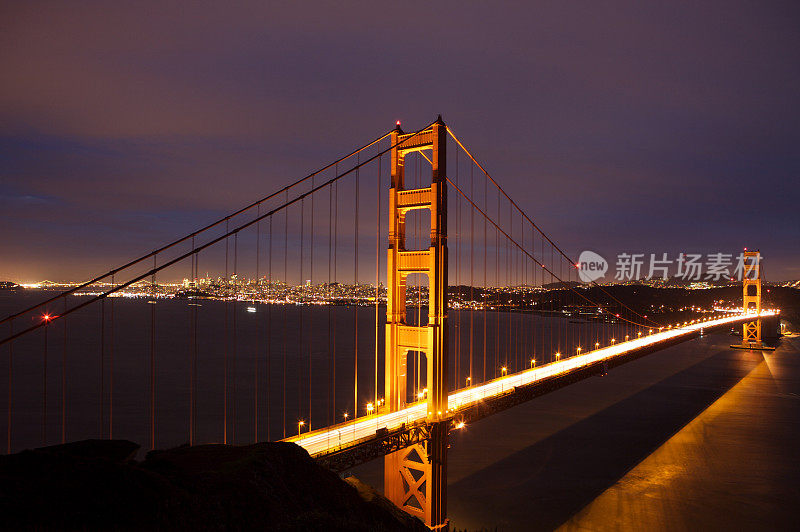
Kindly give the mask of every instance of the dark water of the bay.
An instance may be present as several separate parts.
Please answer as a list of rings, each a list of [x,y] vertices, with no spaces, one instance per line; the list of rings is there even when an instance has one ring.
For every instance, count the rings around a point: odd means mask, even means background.
[[[11,451],[61,442],[63,425],[65,441],[107,436],[129,439],[149,448],[151,421],[151,353],[154,362],[155,402],[155,448],[164,448],[189,442],[191,396],[196,402],[195,443],[214,442],[243,443],[278,439],[296,433],[298,420],[306,422],[302,430],[320,428],[353,415],[356,336],[358,348],[358,415],[365,415],[365,404],[376,397],[376,307],[275,305],[207,300],[158,299],[154,305],[145,299],[115,298],[88,306],[46,327],[0,348],[0,432],[6,440],[10,381]],[[450,388],[463,387],[471,373],[474,383],[495,377],[505,365],[510,373],[529,366],[532,357],[538,365],[550,361],[556,352],[566,353],[630,333],[619,324],[590,323],[511,312],[450,311]],[[0,290],[0,316],[5,316],[56,295],[51,290]],[[383,396],[385,307],[377,309],[377,397]],[[424,382],[424,360],[416,372],[416,357],[410,357],[408,395],[417,393],[416,381]],[[13,321],[15,332],[34,324],[37,317]],[[64,308],[61,300],[46,311],[58,315]],[[68,298],[68,306],[87,300],[85,295]],[[193,388],[192,366],[196,356],[196,380]],[[2,338],[11,330],[8,323],[3,325]],[[12,362],[9,382],[9,356]]]

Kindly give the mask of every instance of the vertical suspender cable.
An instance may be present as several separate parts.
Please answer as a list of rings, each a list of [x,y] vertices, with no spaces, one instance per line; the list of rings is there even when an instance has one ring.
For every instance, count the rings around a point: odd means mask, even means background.
[[[113,405],[114,383],[114,300],[113,296],[110,300],[110,314],[109,337],[109,439],[113,439]],[[115,276],[112,274],[112,287],[115,286]]]
[[[508,337],[507,343],[509,352],[514,345],[514,371],[519,370],[518,357],[518,353],[516,347],[516,336],[512,340],[513,309],[512,305],[515,264],[514,254],[509,239],[506,239],[506,260],[507,282],[506,284],[509,296],[509,299],[507,311]],[[512,241],[513,239],[513,231],[514,227],[511,209],[509,209],[509,228]]]
[[[471,385],[473,376],[474,319],[474,315],[476,311],[474,303],[475,302],[474,291],[474,245],[475,241],[474,224],[474,209],[470,208],[470,300],[470,330],[469,353],[469,372],[467,376],[466,384]],[[473,174],[474,164],[470,164],[470,196],[474,198],[474,176]]]
[[[229,309],[229,293],[230,284],[229,261],[229,238],[225,237],[225,289],[224,312],[224,338],[223,361],[223,444],[228,444],[228,424],[227,420],[228,408],[228,356],[229,340],[228,331]],[[229,223],[226,219],[226,235],[229,231]]]
[[[151,285],[153,301],[151,305],[150,350],[150,448],[155,449],[155,324],[156,282],[156,276],[155,271],[157,264],[157,255],[153,255],[153,268],[154,272],[151,279]]]
[[[527,332],[525,329],[524,299],[526,294],[527,268],[527,263],[526,258],[523,253],[518,252],[518,276],[517,281],[519,286],[518,293],[519,294],[517,327],[518,343],[520,346],[520,359],[523,366],[519,369],[523,369],[528,355],[527,346]],[[524,228],[524,221],[520,215],[521,232],[521,236],[524,248],[525,233]]]
[[[511,291],[513,275],[513,255],[511,254],[509,237],[504,239],[505,251],[505,290],[508,300],[506,310],[506,321],[507,331],[505,345],[506,356],[505,360],[507,363],[509,356],[516,363],[512,349],[514,341],[512,337],[511,318],[512,309],[511,304]],[[513,240],[513,225],[509,219],[509,232]],[[500,220],[501,213],[498,213],[498,220]],[[516,370],[516,364],[512,369]],[[510,369],[509,373],[513,372]]]
[[[450,367],[452,370],[452,376],[450,379],[450,390],[457,388],[457,384],[456,377],[458,373],[458,343],[459,337],[458,316],[456,313],[452,318],[454,332],[450,334],[451,340],[449,347],[453,353],[453,361]],[[455,286],[459,287],[458,278],[458,260],[459,256],[458,237],[458,198],[454,198],[452,202],[455,208],[455,231],[451,239],[448,240],[448,246],[453,242],[455,250],[455,259],[453,262],[455,274]],[[458,176],[457,151],[456,154],[456,172],[455,174],[456,184],[458,184]],[[449,197],[447,208],[449,213],[451,201]],[[449,297],[452,298],[453,290],[449,290]],[[449,301],[445,301],[445,306],[449,308]],[[444,355],[449,359],[450,355],[449,352]]]
[[[328,265],[327,288],[327,297],[328,301],[327,310],[328,325],[327,352],[328,373],[327,384],[327,399],[326,418],[328,427],[333,423],[332,418],[335,419],[335,413],[333,410],[331,377],[332,375],[332,363],[331,361],[332,347],[331,341],[332,337],[332,286],[331,282],[332,260],[333,208],[333,184],[328,188],[329,196],[329,203],[328,214],[329,218],[328,227]]]
[[[512,307],[511,303],[512,299],[513,265],[513,254],[510,248],[510,242],[509,238],[504,238],[505,252],[505,271],[506,279],[504,284],[506,293],[508,300],[506,308],[506,322],[507,330],[505,346],[506,354],[506,358],[511,358],[514,362],[514,367],[508,371],[516,370],[516,361],[515,354],[512,349],[514,342],[512,335],[511,317],[512,311]],[[510,238],[513,239],[513,224],[509,218],[509,230]]]
[[[556,295],[553,301],[553,306],[552,310],[556,323],[556,344],[558,352],[561,352],[561,319],[556,315],[560,301],[562,290],[560,286],[556,290]],[[551,252],[550,264],[551,280],[551,284],[555,284],[554,277],[554,246],[551,244],[550,248]]]
[[[355,212],[354,235],[354,288],[357,298],[358,288],[358,235],[359,213],[359,176],[360,172],[358,168],[355,173]],[[354,404],[354,419],[358,417],[358,302],[356,298],[354,309]],[[357,164],[360,164],[360,155],[357,155]]]
[[[261,340],[261,332],[258,326],[258,318],[256,321],[256,343],[254,361],[254,391],[253,395],[254,401],[254,443],[258,443],[259,423],[259,359]],[[261,234],[259,221],[256,225],[256,263],[255,284],[256,295],[260,300],[261,296],[260,261],[260,246]],[[260,218],[261,205],[259,204],[257,211],[257,217]]]
[[[545,294],[545,274],[544,267],[540,270],[540,282],[539,309],[540,339],[542,358],[542,362],[545,363],[545,360],[549,360],[550,353],[545,349],[545,307],[546,297],[550,296]],[[539,264],[544,264],[544,237],[541,235],[540,242],[540,259]]]
[[[522,340],[523,363],[526,363],[530,353],[528,349],[528,331],[525,325],[527,289],[527,281],[528,261],[526,256],[520,253],[521,269],[522,275],[521,282],[522,287],[520,291],[520,304],[521,312],[519,322],[521,328]],[[523,249],[525,246],[525,232],[524,219],[520,216],[521,227],[522,243]]]
[[[194,425],[195,421],[194,416],[194,391],[195,384],[194,380],[196,345],[196,304],[189,304],[190,313],[189,318],[190,319],[189,330],[190,337],[189,340],[190,349],[189,356],[189,445],[194,445]],[[190,274],[190,289],[193,285],[196,296],[198,289],[196,274],[196,261],[197,257],[194,253],[191,257]],[[193,236],[191,242],[193,252],[195,245],[195,237]],[[187,299],[192,300],[191,294],[187,294]]]
[[[304,336],[303,323],[305,304],[304,299],[305,287],[303,279],[304,247],[304,207],[305,197],[300,201],[300,251],[299,280],[298,284],[300,297],[299,318],[299,328],[300,334],[297,340],[298,348],[297,383],[298,381],[297,396],[298,404],[297,409],[298,421],[302,413],[302,397],[303,359],[303,342]]]
[[[565,293],[565,301],[563,305],[563,309],[568,311],[565,317],[565,349],[570,352],[572,344],[571,340],[572,338],[572,328],[569,319],[570,309],[573,308],[573,295],[570,290]],[[570,264],[567,268],[568,272],[567,281],[568,286],[572,286],[572,271],[574,265]]]
[[[333,183],[334,191],[334,204],[333,227],[333,279],[334,285],[337,285],[337,268],[338,246],[338,180]],[[333,399],[332,409],[334,420],[336,416],[336,399],[337,395],[336,380],[336,315],[334,312],[334,321],[332,329],[332,401]],[[334,172],[338,178],[338,164]]]
[[[560,352],[562,345],[562,331],[563,315],[560,311],[563,306],[563,300],[565,293],[564,289],[559,288],[558,295],[559,293],[559,304],[557,305],[557,309],[559,312],[558,326],[559,350]],[[559,259],[559,273],[558,278],[563,280],[563,270],[562,272],[563,261]]]
[[[8,390],[7,413],[7,454],[11,454],[12,415],[12,392],[13,370],[13,341],[8,343]],[[13,323],[13,319],[9,321],[9,336],[13,336],[14,332]]]
[[[375,285],[375,329],[374,378],[374,401],[376,410],[378,406],[378,364],[379,332],[379,314],[380,270],[380,245],[381,223],[381,156],[377,161],[376,200],[376,270]]]
[[[312,364],[313,346],[314,330],[313,325],[314,307],[312,306],[309,312],[309,329],[310,333],[309,338],[308,373],[308,398],[309,402],[308,409],[308,430],[311,431],[312,390],[313,392],[312,373]],[[311,297],[313,298],[314,294],[314,280],[313,276],[314,256],[314,197],[312,193],[311,200],[309,256],[310,263],[309,272],[310,287],[312,291]],[[315,186],[315,179],[312,177],[311,189],[313,190]]]
[[[104,426],[105,422],[104,409],[105,366],[104,368],[105,360],[105,299],[102,299],[100,303],[100,341],[99,364],[99,417],[100,439],[104,439]]]
[[[456,315],[456,336],[455,340],[453,377],[451,386],[454,390],[458,388],[458,378],[461,352],[460,348],[461,340],[461,318],[462,310],[459,308]],[[456,209],[456,284],[458,287],[459,300],[464,300],[461,293],[460,276],[460,252],[461,248],[460,244],[461,240],[460,225],[460,197],[457,195],[454,202]],[[455,150],[456,168],[456,183],[458,186],[458,150]]]
[[[499,259],[500,233],[498,228],[495,228],[495,292],[496,296],[495,321],[495,330],[494,373],[496,374],[500,359],[500,316],[501,294],[499,289],[500,283],[500,268]],[[497,218],[500,219],[500,196],[498,192],[497,197]]]
[[[522,305],[522,315],[519,320],[522,324],[523,335],[525,336],[525,345],[524,350],[526,360],[528,357],[535,358],[531,333],[532,320],[531,319],[532,313],[528,314],[528,306],[530,303],[530,290],[528,272],[528,268],[530,265],[530,260],[524,253],[522,256],[522,292],[523,296]],[[525,248],[525,218],[519,217],[522,224],[522,244]]]
[[[193,335],[192,378],[193,382],[192,387],[193,400],[191,406],[191,413],[193,421],[192,428],[192,441],[196,440],[197,426],[197,394],[198,372],[198,352],[199,348],[198,339],[198,323],[199,305],[193,305]],[[199,254],[194,254],[194,264],[195,262],[194,272],[195,290],[199,289]]]
[[[66,317],[62,318],[63,326],[62,364],[61,371],[61,442],[62,444],[66,442],[66,360],[67,338],[67,322]],[[67,296],[64,296],[63,300],[64,304],[64,312],[67,308]]]
[[[283,438],[286,438],[286,370],[287,358],[288,336],[287,309],[289,301],[288,261],[288,208],[284,210],[285,219],[284,228],[284,286],[286,293],[286,300],[283,306],[283,352],[282,375],[282,400],[283,418],[282,422],[283,428]],[[288,190],[286,193],[286,202],[288,202]]]
[[[47,370],[48,348],[48,335],[49,323],[46,323],[44,327],[44,338],[43,361],[43,368],[42,407],[41,430],[42,446],[46,445],[47,398]],[[45,317],[46,322],[49,322],[49,317]]]
[[[483,367],[482,383],[486,381],[487,347],[487,308],[488,304],[487,263],[488,246],[487,223],[486,217],[484,217],[484,233],[483,237],[484,257],[483,271],[484,275],[483,284]],[[488,198],[488,181],[485,177],[484,190],[484,212],[488,212],[487,208]]]
[[[237,313],[239,287],[238,270],[238,231],[234,235],[234,252],[233,275],[234,279],[233,286],[233,295],[232,334],[231,373],[231,386],[232,394],[231,398],[232,406],[231,433],[231,443],[235,445],[236,441],[237,407],[237,373],[236,369],[237,355]]]
[[[515,307],[518,267],[517,263],[518,257],[517,250],[512,246],[514,226],[513,213],[509,208],[509,232],[512,236],[512,241],[507,241],[507,245],[510,262],[509,269],[510,273],[509,294],[509,337],[513,337],[511,344],[514,356],[514,373],[522,368],[519,363],[519,341],[516,316],[518,311]]]
[[[272,274],[272,253],[273,233],[272,218],[270,215],[269,220],[269,234],[268,257],[268,285],[267,326],[267,334],[266,365],[267,377],[266,398],[267,420],[267,441],[271,441],[271,392],[272,388],[271,371],[271,356],[272,336],[271,332],[272,316],[272,311],[274,296],[274,282]]]

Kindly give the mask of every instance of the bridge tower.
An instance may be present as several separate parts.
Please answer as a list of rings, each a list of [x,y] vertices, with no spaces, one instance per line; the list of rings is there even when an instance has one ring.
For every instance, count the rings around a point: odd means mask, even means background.
[[[742,274],[743,282],[743,312],[761,314],[761,268],[759,251],[744,251],[743,256]],[[755,320],[743,323],[742,343],[730,347],[748,349],[771,350],[774,348],[766,346],[762,343],[762,321],[760,317]]]
[[[393,412],[407,407],[407,372],[409,352],[420,352],[425,354],[427,373],[427,414],[428,440],[385,456],[384,490],[387,497],[403,510],[422,519],[432,529],[446,528],[446,455],[449,424],[447,417],[448,382],[447,377],[448,344],[447,323],[447,288],[448,282],[446,156],[446,127],[440,116],[432,126],[417,134],[405,134],[398,125],[391,135],[391,181],[389,195],[389,230],[385,370],[386,404],[389,411]],[[408,325],[406,310],[406,281],[409,274],[423,274],[428,276],[429,296],[428,321],[426,326]],[[404,185],[404,165],[406,154],[429,151],[432,169],[431,184],[428,188],[406,189]],[[430,211],[430,246],[424,250],[406,250],[406,213],[417,209]]]
[[[743,308],[744,312],[753,312],[760,313],[761,309],[761,273],[759,261],[760,259],[759,251],[752,252],[744,251],[743,278]],[[743,344],[752,344],[761,345],[761,320],[760,318],[752,322],[743,323]]]

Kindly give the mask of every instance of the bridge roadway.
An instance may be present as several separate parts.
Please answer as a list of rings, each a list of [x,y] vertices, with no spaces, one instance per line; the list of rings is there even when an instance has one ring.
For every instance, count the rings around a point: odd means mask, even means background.
[[[738,314],[722,318],[705,320],[645,335],[626,342],[622,342],[495,379],[450,393],[448,404],[450,411],[444,417],[458,420],[460,412],[485,401],[507,394],[518,387],[546,382],[598,363],[647,349],[658,349],[660,344],[669,345],[695,337],[701,330],[733,325],[754,319],[754,314]],[[380,434],[414,424],[424,425],[428,413],[426,401],[420,401],[398,411],[389,413],[379,413],[370,415],[282,440],[296,443],[306,449],[312,457],[317,457],[347,449],[376,438],[376,432]],[[775,311],[761,311],[761,317],[775,316]]]

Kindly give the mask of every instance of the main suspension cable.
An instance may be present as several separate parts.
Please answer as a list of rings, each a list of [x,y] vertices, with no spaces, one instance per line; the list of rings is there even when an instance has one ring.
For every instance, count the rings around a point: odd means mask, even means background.
[[[257,223],[261,220],[269,217],[296,203],[339,180],[360,168],[368,164],[398,146],[407,142],[430,127],[432,123],[419,130],[363,162],[359,163],[345,172],[330,179],[290,200],[286,200],[283,204],[254,219],[244,223],[233,229],[226,230],[226,233],[194,249],[153,268],[142,274],[69,309],[60,315],[52,317],[50,321],[60,319],[69,314],[107,297],[111,294],[118,292],[137,282],[152,276],[157,272],[167,268],[218,243],[236,233]],[[0,346],[43,326],[45,322],[43,321],[0,340]],[[75,289],[69,289],[50,300],[54,300],[72,293]],[[39,308],[41,304],[31,308]],[[155,255],[151,255],[155,259]]]
[[[42,307],[60,298],[77,292],[104,279],[129,268],[149,258],[157,255],[181,243],[191,239],[255,207],[259,206],[263,203],[299,185],[330,168],[378,143],[390,135],[391,130],[370,142],[329,164],[286,186],[206,226],[149,253],[87,281],[28,308],[0,319],[0,324]],[[432,123],[414,134],[418,134],[432,125]],[[405,142],[412,137],[400,141]]]
[[[457,192],[461,195],[491,224],[513,244],[541,267],[554,278],[558,280],[564,287],[572,291],[591,304],[596,306],[603,307],[603,305],[595,302],[584,295],[578,292],[555,274],[552,267],[548,268],[546,265],[539,261],[530,253],[522,247],[519,243],[512,239],[508,233],[504,230],[492,219],[488,215],[484,210],[479,207],[468,197],[464,193],[453,181],[447,178],[448,183],[455,188]],[[640,326],[646,326],[637,322],[620,317],[621,319]]]
[[[494,179],[455,135],[448,125],[446,126],[448,133],[480,169],[484,174],[520,213],[562,256],[565,259],[574,267],[577,263],[571,258],[553,241],[549,238],[533,220],[529,218],[521,208],[505,191]],[[607,291],[599,284],[595,281],[591,281],[592,285],[597,287],[612,299],[639,317],[660,327],[661,324],[637,312],[626,305]]]

